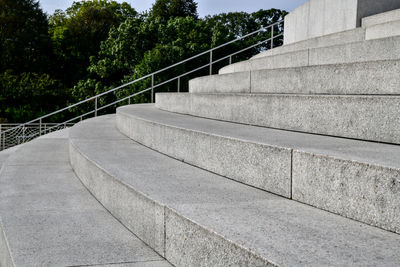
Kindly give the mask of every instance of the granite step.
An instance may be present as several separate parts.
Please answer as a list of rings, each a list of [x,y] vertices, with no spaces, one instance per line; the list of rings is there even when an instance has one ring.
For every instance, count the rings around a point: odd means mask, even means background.
[[[393,60],[391,61],[378,61],[357,63],[289,68],[258,70],[200,77],[189,81],[189,93],[267,93],[290,94],[348,94],[353,95],[358,94],[367,95],[400,94],[400,60]]]
[[[229,65],[219,70],[219,74],[224,74],[236,72],[241,72],[255,70],[285,68],[311,66],[364,62],[388,60],[396,60],[400,59],[400,36],[384,38],[379,39],[343,44],[317,48],[312,48],[270,56],[260,57]]]
[[[207,118],[240,123],[287,130],[348,138],[396,144],[400,144],[400,119],[398,115],[400,110],[400,96],[382,95],[321,95],[287,94],[257,94],[223,93],[158,93],[156,97],[156,106],[163,110]]]
[[[155,266],[165,267],[170,266],[163,258],[129,231],[110,214],[87,190],[75,175],[69,161],[67,132],[63,131],[64,137],[51,135],[25,144],[12,153],[4,163],[0,176],[0,267],[33,266],[115,266],[130,266],[134,267]]]
[[[134,233],[176,266],[303,266],[396,265],[400,260],[400,235],[379,229],[272,194],[225,178],[213,173],[192,166],[159,153],[135,142],[119,132],[116,127],[115,117],[109,116],[85,121],[72,128],[70,140],[70,160],[77,175],[97,199]]]
[[[397,10],[394,10],[378,14],[371,16],[366,17],[362,19],[362,27],[365,28],[369,28],[378,25],[400,20],[400,9],[395,9]]]
[[[172,113],[159,110],[152,105],[132,105],[119,108],[117,112],[117,127],[126,136],[150,148],[179,160],[245,184],[253,186],[284,197],[289,198],[353,219],[394,232],[400,233],[400,146],[359,141],[271,129],[212,120]]]
[[[366,40],[371,40],[375,39],[384,38],[395,36],[400,36],[400,19],[397,20],[381,24],[380,24],[366,28]]]
[[[354,29],[338,33],[335,33],[298,42],[274,48],[260,53],[251,58],[254,59],[263,57],[276,55],[312,48],[318,48],[349,43],[357,42],[365,40],[365,29],[361,28]]]

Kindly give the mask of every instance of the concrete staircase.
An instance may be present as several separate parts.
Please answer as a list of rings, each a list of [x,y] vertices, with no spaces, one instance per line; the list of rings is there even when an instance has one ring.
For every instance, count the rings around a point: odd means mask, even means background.
[[[392,11],[363,19],[363,27],[284,46],[261,54],[249,60],[223,68],[218,75],[203,77],[190,81],[190,93],[157,94],[155,104],[125,106],[118,109],[117,113],[83,121],[68,131],[45,136],[15,149],[0,152],[0,266],[330,266],[398,266],[400,262],[400,108],[400,38],[394,29],[382,34],[378,29],[386,24],[395,25],[400,18],[400,11]]]

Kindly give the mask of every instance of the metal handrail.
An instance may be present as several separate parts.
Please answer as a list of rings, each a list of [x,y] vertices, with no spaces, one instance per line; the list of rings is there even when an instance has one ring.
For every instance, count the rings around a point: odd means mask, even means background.
[[[274,28],[278,25],[283,24],[284,20],[279,21],[264,27],[264,26],[257,30],[205,51],[164,68],[151,73],[134,80],[111,89],[68,106],[17,126],[1,132],[2,136],[9,132],[15,131],[18,129],[35,123],[39,125],[39,131],[36,136],[42,135],[42,120],[83,104],[95,100],[95,106],[94,110],[87,112],[76,117],[55,125],[51,128],[47,128],[43,131],[49,132],[53,129],[56,129],[62,126],[87,116],[93,114],[97,116],[97,112],[106,108],[127,100],[130,102],[131,98],[149,91],[151,91],[151,102],[153,102],[154,94],[154,89],[176,80],[178,81],[178,86],[177,91],[180,92],[180,79],[183,77],[200,70],[209,67],[210,71],[210,75],[212,75],[213,65],[224,60],[229,59],[229,64],[232,64],[232,57],[248,50],[269,42],[271,43],[271,48],[274,48],[274,40],[282,36],[284,34],[274,35]],[[228,45],[239,41],[261,32],[267,32],[271,31],[271,37],[265,40],[252,45],[241,50],[216,60],[213,59],[213,52]],[[157,84],[154,83],[155,75],[183,64],[187,62],[208,54],[210,55],[210,60],[207,64]],[[131,85],[147,79],[147,78],[151,78],[151,87],[148,88],[103,106],[98,108],[98,98],[117,91]],[[3,140],[4,143],[5,136]]]

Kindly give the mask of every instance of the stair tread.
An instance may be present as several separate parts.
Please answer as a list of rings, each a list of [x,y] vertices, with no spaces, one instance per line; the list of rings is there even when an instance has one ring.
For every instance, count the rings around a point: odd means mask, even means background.
[[[311,94],[377,95],[390,95],[399,94],[400,81],[398,75],[400,68],[400,60],[386,60],[382,61],[378,61],[338,64],[331,64],[315,66],[292,67],[276,69],[255,70],[225,74],[213,75],[200,77],[190,80],[189,85],[189,92],[192,93],[231,93],[235,92],[246,93]]]
[[[156,266],[170,266],[165,260],[130,232],[104,209],[79,181],[69,163],[68,154],[68,142],[66,131],[55,133],[46,137],[37,139],[20,147],[5,163],[0,175],[0,251],[0,255],[8,255],[8,264],[12,262],[17,266],[65,266],[119,264],[129,263],[133,266],[143,266],[146,262]],[[51,156],[55,156],[56,160],[51,160]],[[44,155],[51,151],[50,156]]]
[[[365,28],[366,28],[378,25],[380,24],[389,23],[393,21],[400,20],[400,9],[395,9],[397,10],[394,10],[378,14],[366,17],[362,19],[362,27]]]
[[[313,66],[317,65],[338,64],[385,60],[392,60],[399,59],[399,48],[400,36],[392,36],[379,39],[367,40],[329,46],[324,47],[308,48],[301,50],[292,51],[279,54],[256,58],[232,64],[220,69],[218,74],[223,74],[250,70],[273,69],[292,67]]]
[[[210,134],[223,136],[228,138],[232,138],[284,148],[298,150],[311,153],[321,154],[348,160],[353,160],[395,168],[400,168],[400,146],[334,137],[303,133],[246,125],[203,118],[163,111],[155,108],[153,104],[146,104],[142,105],[133,105],[121,107],[118,111],[156,123],[182,128],[194,131],[204,132]]]
[[[178,161],[143,146],[125,137],[117,130],[113,115],[85,121],[72,129],[71,145],[97,166],[131,188],[152,200],[163,205],[196,224],[200,225],[208,231],[224,238],[259,255],[268,261],[280,265],[322,265],[327,264],[332,265],[357,264],[362,265],[385,264],[395,264],[399,262],[400,256],[397,252],[400,247],[400,235],[394,234],[347,219],[244,185]],[[110,134],[114,131],[114,138],[105,137],[100,133],[105,130]],[[78,137],[85,131],[83,138]]]

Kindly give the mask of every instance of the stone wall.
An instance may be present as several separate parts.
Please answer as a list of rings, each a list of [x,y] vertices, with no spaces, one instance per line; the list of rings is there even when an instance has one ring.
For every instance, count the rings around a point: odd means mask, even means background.
[[[288,44],[316,37],[353,29],[361,26],[361,19],[368,16],[400,8],[400,0],[309,0],[304,4],[291,13],[285,19],[285,30],[284,43]]]

